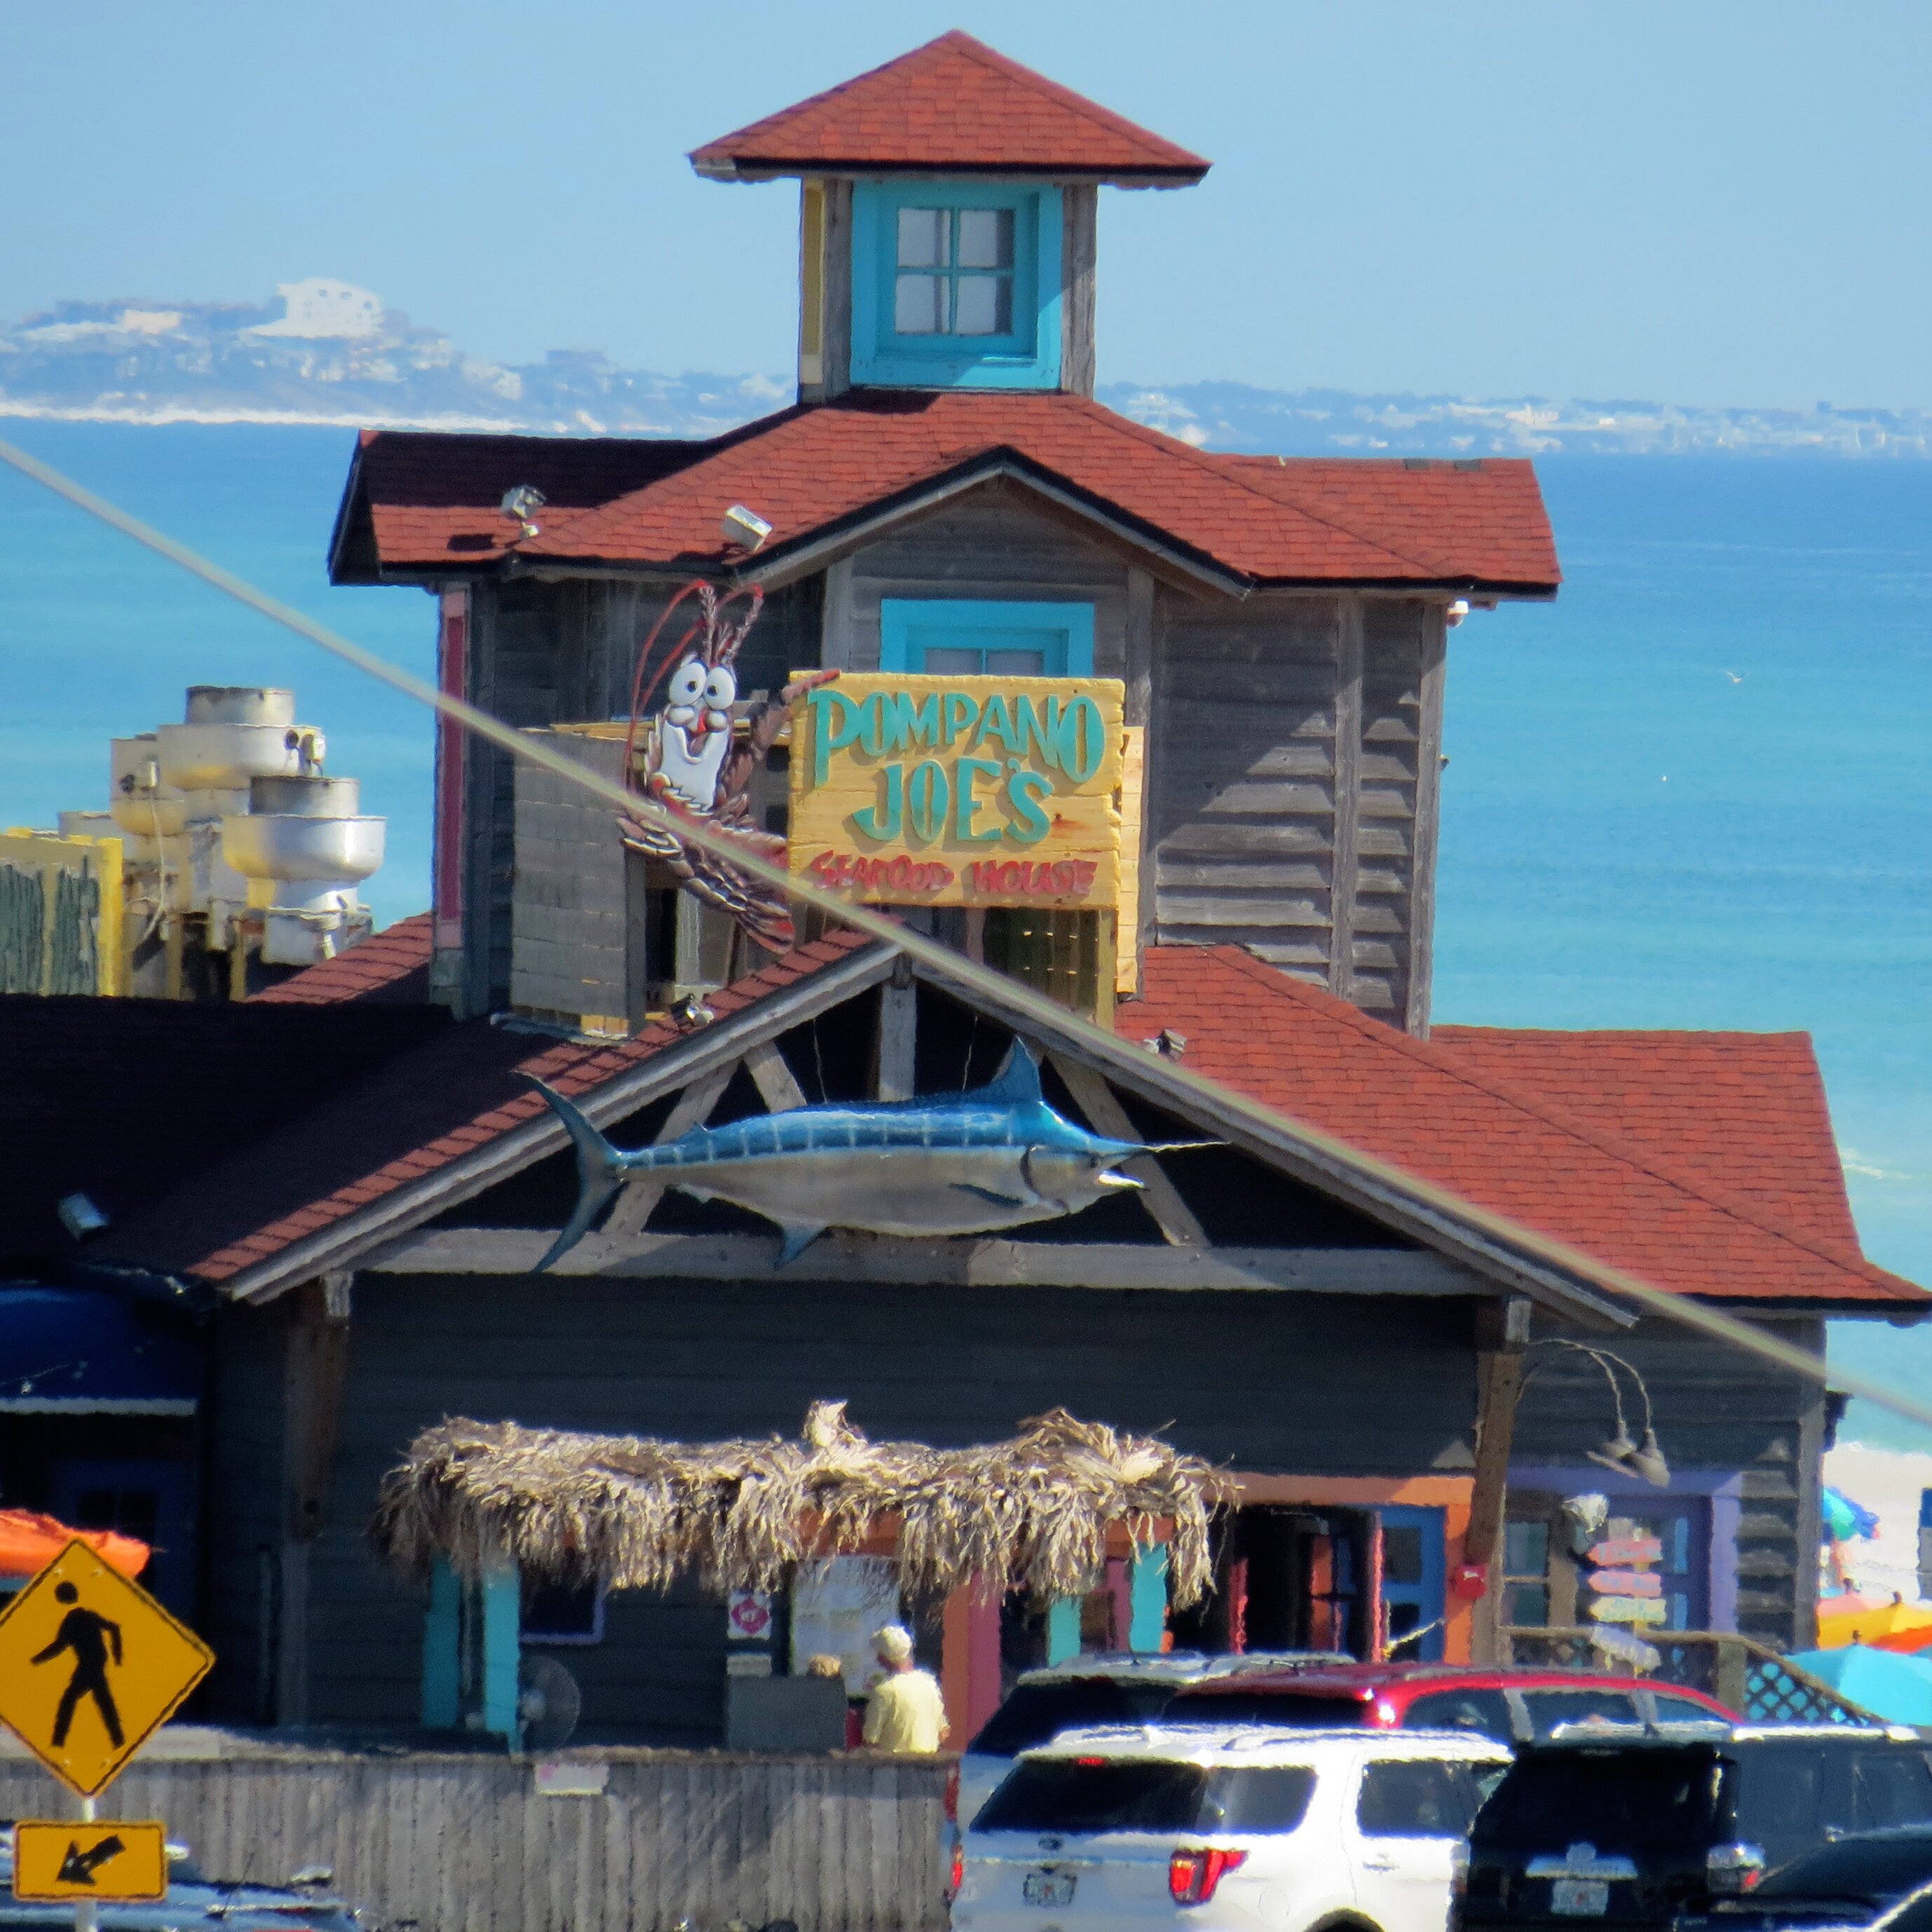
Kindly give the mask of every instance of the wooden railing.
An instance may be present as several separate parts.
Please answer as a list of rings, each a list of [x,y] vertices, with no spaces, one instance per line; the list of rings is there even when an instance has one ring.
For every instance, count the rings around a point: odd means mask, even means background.
[[[1641,1674],[1644,1682],[1679,1684],[1703,1691],[1756,1721],[1876,1724],[1886,1721],[1755,1640],[1732,1634],[1648,1629],[1641,1631],[1641,1640],[1660,1654],[1657,1668]],[[1592,1643],[1600,1633],[1588,1627],[1508,1627],[1502,1632],[1505,1661],[1574,1668],[1628,1670]]]

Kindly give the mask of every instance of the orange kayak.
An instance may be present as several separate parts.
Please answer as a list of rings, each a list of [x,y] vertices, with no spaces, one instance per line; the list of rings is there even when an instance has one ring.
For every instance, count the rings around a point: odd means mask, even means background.
[[[150,1553],[148,1545],[116,1532],[88,1532],[71,1528],[50,1516],[22,1510],[0,1510],[0,1577],[27,1578],[46,1567],[68,1543],[78,1536],[94,1550],[111,1568],[132,1580],[146,1567]]]

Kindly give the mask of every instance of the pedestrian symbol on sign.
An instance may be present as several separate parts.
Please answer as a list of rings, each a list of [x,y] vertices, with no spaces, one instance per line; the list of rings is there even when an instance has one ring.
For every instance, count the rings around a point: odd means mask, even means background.
[[[0,1717],[51,1772],[85,1798],[100,1791],[204,1676],[214,1660],[207,1646],[136,1584],[116,1571],[85,1541],[76,1538],[26,1586],[0,1618]]]
[[[124,1742],[120,1718],[106,1677],[110,1645],[115,1666],[119,1666],[124,1660],[120,1624],[92,1610],[78,1606],[79,1592],[74,1582],[64,1580],[56,1584],[54,1595],[60,1604],[70,1606],[54,1640],[30,1660],[34,1666],[46,1664],[70,1652],[74,1659],[73,1673],[58,1703],[51,1741],[56,1748],[65,1743],[76,1709],[82,1696],[92,1696],[112,1744],[118,1749]]]

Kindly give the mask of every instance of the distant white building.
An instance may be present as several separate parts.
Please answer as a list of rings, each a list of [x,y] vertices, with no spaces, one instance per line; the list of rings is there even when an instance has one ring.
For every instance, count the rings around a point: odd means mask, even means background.
[[[313,277],[294,284],[278,285],[278,292],[285,302],[285,314],[282,319],[250,331],[256,335],[320,340],[370,337],[380,333],[385,305],[380,296],[356,286]]]

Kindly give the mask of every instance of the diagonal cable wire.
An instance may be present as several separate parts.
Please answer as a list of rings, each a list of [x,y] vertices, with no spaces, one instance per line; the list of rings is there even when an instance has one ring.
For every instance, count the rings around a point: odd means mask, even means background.
[[[736,845],[698,820],[676,817],[471,704],[404,670],[206,559],[15,446],[0,440],[0,460],[105,524],[262,615],[529,763],[539,766],[635,819],[655,823],[836,920],[889,943],[955,982],[974,986],[1055,1030],[1076,1025],[1094,1062],[1130,1075],[1143,1052],[1024,986],[971,961],[872,906],[844,898]],[[1932,1429],[1932,1406],[1862,1374],[1835,1366],[1732,1314],[1670,1291],[1552,1238],[1170,1061],[1163,1064],[1166,1077],[1262,1133],[1292,1142],[1310,1160],[1364,1174],[1532,1261],[1623,1296],[1646,1311],[1726,1342],[1799,1377],[1867,1401]]]

